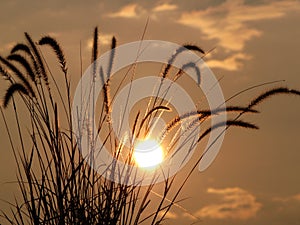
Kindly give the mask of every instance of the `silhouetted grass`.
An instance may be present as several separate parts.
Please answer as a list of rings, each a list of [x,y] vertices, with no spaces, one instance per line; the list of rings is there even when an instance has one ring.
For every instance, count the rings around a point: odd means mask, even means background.
[[[154,183],[145,187],[115,183],[99,174],[86,162],[79,151],[80,141],[74,136],[71,109],[70,80],[65,56],[61,47],[55,39],[49,36],[42,37],[36,44],[28,33],[24,33],[27,44],[19,43],[12,48],[11,53],[7,58],[0,57],[0,73],[9,82],[9,86],[4,96],[3,106],[1,112],[15,159],[18,173],[17,178],[21,197],[13,205],[12,213],[2,212],[2,217],[10,224],[80,224],[127,225],[144,223],[155,224],[161,224],[172,207],[178,203],[177,199],[185,184],[205,153],[202,154],[179,185],[175,185],[176,175],[165,180],[160,200],[154,205],[151,196],[155,187]],[[300,91],[284,88],[276,88],[265,92],[252,100],[247,106],[238,106],[220,107],[213,110],[201,109],[174,117],[166,126],[162,132],[161,139],[165,139],[175,127],[187,119],[193,119],[186,130],[199,126],[205,122],[209,122],[212,117],[221,113],[229,113],[237,116],[236,117],[210,127],[199,135],[197,144],[215,128],[236,126],[244,128],[258,129],[257,125],[238,119],[246,113],[259,113],[254,107],[270,97],[279,94],[289,94],[300,95]],[[100,70],[100,78],[103,84],[103,99],[98,128],[98,134],[106,127],[112,128],[112,123],[110,119],[111,107],[110,85],[110,77],[116,52],[116,40],[113,36],[111,46],[112,50],[108,67],[107,81],[101,66]],[[156,96],[150,101],[143,117],[140,110],[136,115],[131,133],[135,136],[131,141],[133,147],[135,138],[146,135],[140,133],[143,129],[147,135],[152,119],[159,113],[163,113],[170,110],[158,96],[160,87]],[[65,81],[65,86],[58,85],[52,71],[40,50],[40,46],[49,46],[56,56],[60,69]],[[162,79],[169,76],[172,63],[181,52],[190,50],[205,54],[202,49],[194,45],[182,45],[170,58],[159,75]],[[124,148],[123,143],[115,138],[114,134],[108,129],[104,144],[110,146],[112,154],[116,159],[121,159],[121,153]],[[17,131],[12,131],[5,116],[4,109],[8,107],[12,103],[14,116],[17,127]],[[198,86],[201,81],[201,73],[196,64],[191,62],[176,71],[174,81],[178,80],[186,68],[194,68],[198,77]],[[98,29],[95,27],[92,54],[92,63],[98,58]],[[119,171],[113,162],[110,169],[112,173],[130,175],[132,171]],[[134,164],[132,157],[133,148],[131,147],[127,158],[123,159],[125,163]],[[169,147],[174,145],[178,137],[169,143]],[[27,132],[24,133],[23,120],[25,120]],[[13,138],[13,132],[17,132],[19,139]],[[94,63],[93,73],[95,77],[97,67]],[[19,108],[25,108],[27,113],[21,112]],[[48,78],[52,78],[53,86]]]

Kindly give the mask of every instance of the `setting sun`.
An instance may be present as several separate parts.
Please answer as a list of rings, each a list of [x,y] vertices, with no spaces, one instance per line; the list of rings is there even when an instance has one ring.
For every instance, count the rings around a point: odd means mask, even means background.
[[[156,166],[162,162],[164,157],[163,149],[162,148],[157,141],[156,141],[152,139],[145,139],[147,140],[139,141],[136,145],[134,151],[134,159],[138,166],[144,168],[152,168]]]

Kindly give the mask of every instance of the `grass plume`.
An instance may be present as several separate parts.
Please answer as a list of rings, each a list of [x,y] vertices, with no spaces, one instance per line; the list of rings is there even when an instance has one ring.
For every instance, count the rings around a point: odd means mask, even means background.
[[[31,67],[31,66],[27,60],[22,56],[18,54],[10,54],[7,58],[8,60],[17,62],[21,64],[26,70],[27,73],[31,79],[31,81],[35,83],[36,82],[36,78],[34,72]]]
[[[162,77],[165,78],[166,78],[172,65],[179,54],[185,51],[191,50],[192,51],[200,52],[201,54],[205,54],[205,51],[198,46],[196,45],[187,44],[180,47],[176,50],[176,51],[170,58],[168,61],[167,65],[165,67],[162,72]]]
[[[250,108],[254,107],[262,102],[267,99],[275,95],[282,94],[296,95],[300,96],[300,91],[292,89],[289,89],[284,87],[280,87],[278,88],[274,88],[270,90],[268,90],[258,96],[258,97],[251,101],[248,107]]]
[[[44,80],[47,87],[50,89],[49,84],[48,76],[46,72],[44,64],[40,53],[37,47],[33,41],[30,35],[26,32],[25,33],[25,37],[27,40],[29,44],[30,48],[30,52],[32,52],[33,60],[35,63],[36,61],[37,70],[36,72],[43,77]]]
[[[258,126],[255,125],[251,123],[242,121],[243,120],[226,120],[228,121],[220,122],[218,123],[209,128],[202,133],[198,139],[197,142],[199,142],[205,137],[212,131],[218,128],[226,126],[228,127],[232,126],[244,128],[251,129],[259,129]]]
[[[56,55],[59,61],[59,63],[64,74],[67,74],[67,68],[65,56],[62,49],[57,41],[53,37],[47,36],[45,36],[41,38],[38,43],[40,44],[38,45],[48,45],[52,48]]]
[[[31,53],[31,52],[30,48],[26,45],[22,43],[19,43],[17,44],[12,48],[10,52],[12,53],[10,54],[13,54],[19,51],[22,51],[28,54],[29,56]]]
[[[11,85],[10,86],[7,90],[5,95],[3,104],[4,108],[7,108],[8,105],[15,92],[20,92],[25,95],[29,95],[29,92],[28,91],[23,84],[17,83],[15,83]]]
[[[30,83],[20,70],[11,63],[5,59],[1,56],[0,57],[0,62],[1,62],[9,68],[22,82],[31,96],[35,96],[35,93]]]

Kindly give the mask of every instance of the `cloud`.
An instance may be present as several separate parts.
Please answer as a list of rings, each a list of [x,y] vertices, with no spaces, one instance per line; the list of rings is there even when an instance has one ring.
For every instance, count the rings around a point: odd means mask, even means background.
[[[214,7],[210,7],[205,10],[201,10],[189,12],[183,12],[177,22],[181,24],[199,29],[202,31],[207,39],[217,39],[218,45],[230,51],[240,51],[244,49],[245,43],[255,37],[261,36],[262,32],[250,24],[250,22],[270,19],[274,19],[282,17],[290,11],[300,9],[300,3],[297,1],[275,1],[268,4],[260,5],[246,5],[244,0],[228,0],[223,3]]]
[[[174,219],[178,218],[178,215],[176,213],[168,211],[165,217],[165,219]],[[159,214],[159,216],[164,216],[162,215],[166,212],[164,211],[160,211]]]
[[[295,200],[300,201],[300,194],[296,194],[298,195],[294,195],[293,198]]]
[[[252,58],[251,56],[243,53],[236,53],[222,60],[210,60],[206,61],[207,65],[211,68],[219,68],[230,71],[236,71],[242,68],[243,66],[243,61],[248,60]]]
[[[119,11],[107,14],[106,16],[112,18],[138,18],[142,15],[145,15],[145,13],[149,14],[150,18],[154,20],[157,20],[157,14],[162,12],[169,11],[177,10],[178,6],[174,4],[164,3],[156,6],[151,10],[152,9],[147,10],[140,5],[139,5],[135,3],[133,4],[129,4],[121,8]]]
[[[107,16],[113,18],[137,18],[138,16],[138,12],[137,14],[138,9],[138,5],[136,4],[130,4],[128,5],[127,5],[122,8],[118,11],[117,12],[108,14]]]
[[[254,22],[256,21],[276,19],[283,17],[289,12],[298,10],[300,11],[300,1],[271,1],[268,3],[261,4],[247,5],[244,0],[226,0],[224,3],[210,7],[204,10],[197,10],[189,12],[183,12],[177,21],[180,24],[198,29],[204,34],[204,38],[211,40],[215,40],[218,48],[221,47],[222,51],[229,55],[228,57],[222,60],[210,60],[208,63],[209,66],[226,70],[233,71],[239,70],[243,66],[243,61],[251,59],[251,57],[243,52],[245,47],[246,43],[254,38],[261,36],[263,32],[255,27]]]
[[[98,36],[100,45],[110,45],[112,40],[113,34],[106,34],[100,33]],[[87,44],[87,48],[91,49],[93,45],[93,38],[89,38],[91,39],[88,39]]]
[[[295,201],[299,201],[300,203],[300,193],[292,196],[284,197],[277,197],[273,198],[273,201],[278,202],[286,202]]]
[[[217,204],[213,204],[206,206],[202,208],[196,212],[196,216],[204,218],[205,217],[215,219],[224,219],[228,218],[245,220],[255,216],[262,206],[261,203],[257,202],[255,196],[244,190],[240,188],[236,187],[232,188],[218,189],[210,188],[206,191],[209,193],[214,194],[221,196],[221,202]]]
[[[158,12],[169,11],[175,10],[179,7],[177,5],[173,4],[164,3],[164,4],[159,5],[154,8],[153,9],[154,12]]]

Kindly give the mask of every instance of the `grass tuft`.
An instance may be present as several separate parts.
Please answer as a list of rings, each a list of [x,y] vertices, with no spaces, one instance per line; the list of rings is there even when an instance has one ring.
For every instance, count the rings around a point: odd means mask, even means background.
[[[188,180],[205,153],[200,156],[182,180],[178,180],[176,175],[167,179],[157,187],[154,183],[145,187],[139,186],[139,183],[133,185],[116,183],[105,177],[123,176],[127,179],[134,176],[132,169],[121,171],[114,161],[109,165],[105,174],[100,174],[90,166],[98,153],[93,152],[85,158],[81,154],[81,137],[75,137],[73,130],[73,123],[71,103],[71,88],[70,81],[67,75],[67,62],[62,48],[52,36],[43,36],[38,43],[34,42],[29,34],[25,33],[27,44],[18,44],[13,47],[10,55],[6,58],[0,56],[0,74],[10,83],[5,93],[3,105],[5,109],[13,102],[13,115],[17,126],[8,126],[8,120],[1,106],[1,113],[15,159],[17,168],[17,178],[21,197],[12,205],[12,213],[0,211],[3,219],[10,224],[42,224],[46,225],[59,224],[76,224],[113,225],[162,224],[165,220],[167,213],[174,207],[180,206],[178,198]],[[237,106],[221,107],[211,110],[201,109],[174,116],[162,131],[161,140],[169,141],[167,150],[176,151],[176,142],[182,133],[174,131],[182,129],[183,132],[208,122],[208,128],[197,137],[199,142],[212,131],[220,127],[238,127],[252,129],[259,129],[256,125],[238,118],[249,113],[260,113],[253,108],[270,97],[279,94],[300,95],[298,90],[283,88],[275,88],[265,92],[252,100],[248,106]],[[123,138],[130,138],[130,146],[125,146],[124,140],[118,140],[112,130],[111,109],[111,73],[113,69],[115,56],[117,52],[117,41],[114,36],[111,41],[111,53],[107,71],[100,66],[99,73],[103,86],[103,97],[101,117],[97,134],[104,132],[105,140],[102,147],[107,147],[116,160],[121,160],[126,164],[134,165],[133,155],[135,140],[139,136],[142,129],[147,130],[153,119],[156,115],[171,111],[171,107],[167,106],[163,100],[159,100],[159,91],[145,110],[140,108],[136,115],[131,132],[133,136]],[[64,74],[65,86],[59,86],[56,80],[56,75],[52,73],[39,47],[45,45],[50,47],[55,54],[61,69]],[[204,50],[197,46],[187,44],[177,49],[171,56],[159,75],[162,79],[168,77],[173,63],[182,51],[195,51],[201,54],[205,54]],[[98,51],[98,28],[96,27],[93,34],[92,62],[94,79],[96,74]],[[180,78],[185,69],[194,69],[198,77],[198,86],[201,82],[201,73],[195,62],[189,62],[178,69],[173,80],[175,82]],[[210,119],[222,113],[230,115],[237,115],[234,119],[230,119],[211,126]],[[188,120],[192,122],[184,128],[177,126]],[[15,93],[19,93],[20,101],[15,101]],[[89,145],[93,148],[95,140],[91,139]],[[55,85],[50,90],[50,81]],[[153,196],[159,196],[158,200],[154,200]],[[254,87],[238,92],[242,93]],[[131,82],[134,76],[130,74]],[[22,132],[25,126],[27,132]],[[15,139],[11,134],[17,134]],[[152,181],[157,180],[154,175]],[[140,117],[143,111],[145,116]],[[86,163],[89,158],[91,163]],[[84,121],[75,121],[79,123]]]

